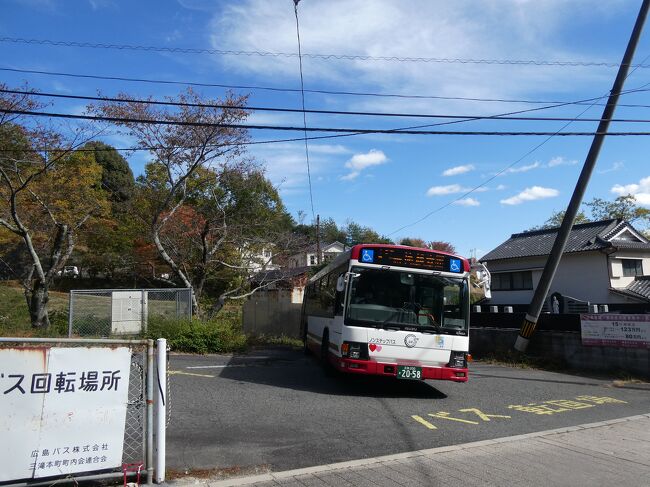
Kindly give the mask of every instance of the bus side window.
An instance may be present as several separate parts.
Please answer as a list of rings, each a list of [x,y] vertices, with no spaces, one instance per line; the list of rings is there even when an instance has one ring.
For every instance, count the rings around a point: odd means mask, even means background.
[[[322,316],[329,317],[333,317],[335,310],[335,292],[336,284],[334,276],[331,274],[323,277],[321,280],[321,308]]]
[[[310,290],[308,300],[308,314],[314,315],[318,314],[319,305],[318,301],[319,283],[315,282],[310,285]]]

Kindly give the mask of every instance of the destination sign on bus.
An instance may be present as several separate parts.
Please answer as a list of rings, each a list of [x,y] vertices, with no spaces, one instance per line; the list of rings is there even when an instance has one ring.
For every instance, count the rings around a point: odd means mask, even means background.
[[[429,270],[445,272],[462,273],[464,272],[462,259],[438,253],[403,248],[375,247],[364,247],[360,249],[359,257],[359,261],[363,263]]]

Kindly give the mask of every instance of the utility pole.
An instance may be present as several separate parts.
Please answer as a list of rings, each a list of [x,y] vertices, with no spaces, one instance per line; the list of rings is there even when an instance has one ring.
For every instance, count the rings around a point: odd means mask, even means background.
[[[320,217],[321,216],[317,215],[316,220],[316,241],[317,261],[317,265],[320,265],[321,261],[320,237]]]
[[[613,115],[640,37],[650,5],[650,0],[644,0],[641,7],[622,61],[589,151],[553,246],[518,336],[514,346],[515,350],[525,352],[531,337],[534,333],[544,301],[548,293],[567,241],[577,213],[581,203]]]

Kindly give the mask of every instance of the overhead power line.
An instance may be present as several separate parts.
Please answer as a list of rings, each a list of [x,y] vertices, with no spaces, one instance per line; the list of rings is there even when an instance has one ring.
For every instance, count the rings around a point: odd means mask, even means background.
[[[563,133],[540,131],[438,131],[431,130],[389,129],[351,128],[333,127],[306,127],[275,125],[232,124],[222,123],[196,122],[170,120],[148,119],[144,118],[140,119],[120,117],[97,116],[35,111],[0,109],[0,113],[31,116],[110,122],[117,123],[137,123],[157,125],[167,125],[255,130],[295,131],[322,132],[334,132],[340,134],[394,134],[417,135],[438,135],[495,136],[593,136],[597,132],[561,132]],[[648,136],[650,132],[610,132],[606,135],[617,136]]]
[[[300,92],[301,96],[302,112],[304,135],[304,142],[309,189],[310,203],[312,215],[312,221],[317,221],[315,213],[311,175],[308,142],[307,125],[305,105],[305,97],[302,58],[301,45],[299,24],[298,7],[299,0],[294,0],[294,10],[296,25],[296,29],[298,50],[298,54],[300,78]],[[316,235],[316,240],[317,246],[320,245],[318,235]],[[320,263],[320,255],[317,255],[317,262]]]
[[[152,84],[161,84],[219,88],[239,90],[253,90],[294,93],[301,93],[301,88],[275,87],[252,85],[240,85],[189,81],[126,77],[122,76],[106,76],[78,73],[60,72],[0,67],[0,71],[28,74],[99,80],[132,82]],[[305,89],[304,93],[322,94],[340,96],[371,97],[407,99],[421,99],[501,103],[532,104],[545,105],[554,104],[593,105],[587,102],[559,100],[538,100],[507,98],[488,98],[399,93],[388,93],[315,89]],[[650,108],[650,105],[640,104],[619,104],[619,106],[635,108]],[[596,105],[605,105],[600,103]]]
[[[598,61],[550,60],[485,59],[421,57],[399,56],[376,56],[357,54],[303,53],[301,57],[325,60],[380,61],[387,62],[459,64],[502,65],[574,67],[600,67],[615,68],[619,67],[621,63]],[[246,56],[288,58],[299,58],[299,53],[250,50],[223,50],[207,48],[193,48],[120,44],[99,43],[76,41],[64,41],[48,39],[6,37],[0,37],[0,42],[7,43],[80,48],[90,49],[121,50],[190,54],[203,54],[237,56]],[[639,68],[648,68],[650,65],[635,65]]]
[[[569,117],[540,117],[496,115],[470,115],[407,113],[351,111],[312,109],[277,107],[268,107],[222,104],[198,103],[112,97],[75,95],[45,92],[5,89],[0,89],[0,93],[16,94],[54,98],[123,103],[132,103],[162,106],[179,107],[213,108],[229,110],[264,111],[273,112],[351,116],[365,116],[399,118],[467,119],[476,120],[504,120],[527,121],[560,121],[599,122],[598,118],[583,118],[577,119]],[[650,123],[650,119],[614,119],[610,122],[633,123]],[[522,113],[553,108],[558,106],[547,107],[524,110],[516,113]]]
[[[393,232],[389,234],[389,236],[415,225],[427,219],[433,215],[445,209],[467,197],[499,176],[505,173],[511,168],[515,166],[553,139],[553,137],[564,135],[563,130],[572,124],[597,103],[593,103],[578,114],[575,119],[566,123],[554,133],[550,135],[513,162],[500,170],[489,178],[470,189],[463,194],[437,208],[430,211],[420,218],[412,222],[402,226]],[[624,90],[617,92],[614,87],[611,91],[603,96],[608,97],[608,104],[610,100],[610,95],[619,95],[623,94]],[[628,78],[639,68],[635,67],[626,75],[624,79]],[[644,64],[650,57],[649,53],[637,66]],[[612,135],[611,131],[603,133],[599,133],[599,135]],[[646,83],[637,89],[642,89],[649,85],[650,83]],[[642,10],[645,8],[645,1]]]

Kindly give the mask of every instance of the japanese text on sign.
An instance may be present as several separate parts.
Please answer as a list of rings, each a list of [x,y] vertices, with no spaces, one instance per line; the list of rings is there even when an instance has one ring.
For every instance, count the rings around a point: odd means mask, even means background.
[[[0,429],[3,433],[0,445],[0,482],[27,479],[32,479],[115,468],[121,466],[131,361],[131,350],[125,347],[111,348],[62,348],[39,347],[0,349]]]
[[[650,315],[588,314],[581,314],[581,328],[582,344],[590,346],[607,346],[637,348],[650,348]]]

